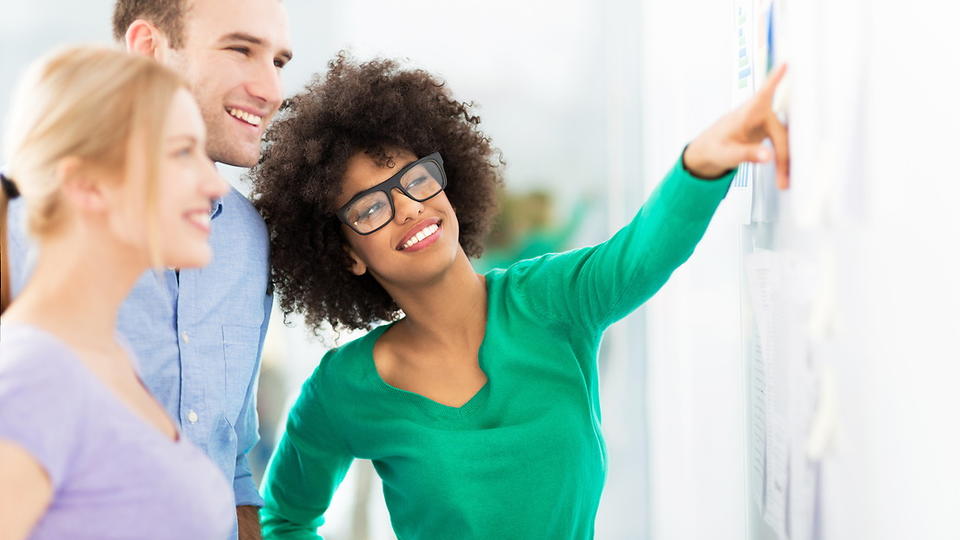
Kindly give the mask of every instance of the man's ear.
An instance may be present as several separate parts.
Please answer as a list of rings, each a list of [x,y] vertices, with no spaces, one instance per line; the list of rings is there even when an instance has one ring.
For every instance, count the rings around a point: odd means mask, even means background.
[[[72,207],[82,213],[100,213],[106,210],[109,206],[106,193],[104,193],[102,183],[93,180],[89,174],[89,169],[83,161],[74,157],[66,157],[57,164],[56,172],[65,198]]]
[[[128,27],[125,36],[125,45],[128,51],[137,54],[150,57],[159,61],[163,60],[164,49],[170,47],[166,35],[150,22],[143,19],[137,19]]]
[[[367,267],[354,250],[349,245],[345,244],[344,248],[350,258],[352,263],[349,269],[352,273],[358,276],[364,275],[367,271]]]

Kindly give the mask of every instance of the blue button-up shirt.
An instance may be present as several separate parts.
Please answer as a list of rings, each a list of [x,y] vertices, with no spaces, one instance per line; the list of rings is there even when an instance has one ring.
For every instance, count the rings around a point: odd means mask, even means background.
[[[269,289],[268,239],[265,224],[250,202],[233,188],[213,208],[210,241],[213,251],[213,261],[205,268],[144,273],[122,306],[117,326],[136,352],[143,381],[172,417],[179,421],[181,433],[203,450],[233,483],[237,505],[263,506],[245,457],[258,441],[258,421],[255,407],[256,385],[262,347],[272,305]],[[8,212],[11,283],[14,294],[23,288],[35,261],[34,246],[26,236],[23,198],[12,201]]]

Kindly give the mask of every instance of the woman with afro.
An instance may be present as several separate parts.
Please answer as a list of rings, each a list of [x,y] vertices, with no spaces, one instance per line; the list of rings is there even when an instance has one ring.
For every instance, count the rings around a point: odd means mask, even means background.
[[[364,336],[327,353],[303,387],[266,475],[263,525],[266,538],[313,539],[332,497],[354,458],[371,459],[382,481],[394,531],[401,539],[590,539],[605,477],[606,455],[600,424],[597,355],[604,329],[649,299],[693,251],[730,184],[738,163],[767,161],[773,157],[763,139],[773,140],[781,187],[787,184],[787,133],[771,110],[772,95],[785,70],[778,70],[754,99],[721,119],[691,142],[631,223],[600,245],[531,259],[481,275],[470,266],[495,211],[495,191],[500,181],[500,162],[469,106],[454,99],[441,81],[421,70],[404,70],[394,61],[378,60],[357,64],[341,53],[325,74],[292,100],[267,135],[269,149],[254,171],[254,199],[271,232],[273,277],[284,313],[300,312],[314,328],[327,321],[336,329],[374,329]]]

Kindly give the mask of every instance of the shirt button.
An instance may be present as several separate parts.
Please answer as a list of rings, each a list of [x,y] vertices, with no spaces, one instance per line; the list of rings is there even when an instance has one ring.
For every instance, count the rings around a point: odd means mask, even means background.
[[[199,416],[198,415],[194,410],[190,410],[188,413],[187,417],[188,421],[192,424],[197,422],[199,420]]]
[[[184,343],[189,343],[190,339],[189,334],[185,331],[181,333],[181,336]]]

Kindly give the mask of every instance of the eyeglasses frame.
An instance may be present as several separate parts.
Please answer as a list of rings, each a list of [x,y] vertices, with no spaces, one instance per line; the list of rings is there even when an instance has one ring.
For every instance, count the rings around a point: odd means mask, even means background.
[[[337,210],[336,214],[339,220],[357,234],[364,236],[372,234],[386,227],[396,216],[396,211],[392,193],[394,189],[398,189],[409,199],[419,202],[427,201],[446,189],[447,180],[442,158],[439,152],[434,152],[406,165],[388,179],[378,184],[360,192],[354,196]],[[378,191],[385,192],[391,208],[391,216],[384,224],[368,232],[360,232],[347,220],[346,211],[353,203],[370,194]],[[437,179],[440,183],[440,190],[426,198],[419,199],[411,195],[401,183],[401,180],[406,173],[415,167],[426,162],[433,162],[438,166],[441,178]]]

